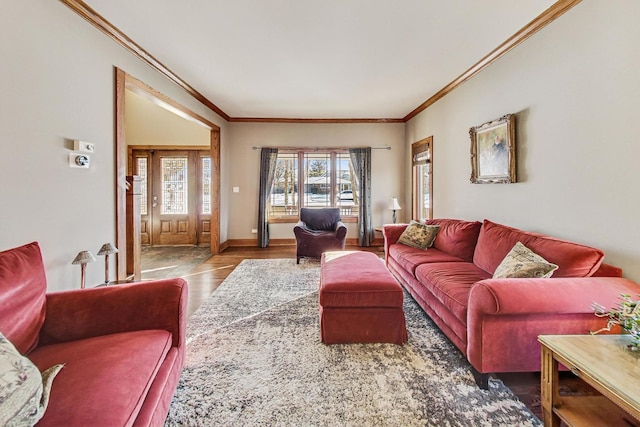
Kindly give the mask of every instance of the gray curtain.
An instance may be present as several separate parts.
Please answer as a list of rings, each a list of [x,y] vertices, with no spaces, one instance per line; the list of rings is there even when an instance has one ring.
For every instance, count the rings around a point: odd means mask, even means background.
[[[356,175],[358,186],[360,204],[359,208],[358,221],[359,226],[358,235],[359,246],[371,246],[374,238],[374,227],[372,223],[371,200],[371,147],[366,148],[354,148],[349,150],[351,161]]]
[[[258,243],[259,247],[264,248],[268,246],[269,242],[268,215],[268,202],[274,176],[277,160],[278,149],[272,148],[261,148],[260,171],[259,193],[258,208]]]

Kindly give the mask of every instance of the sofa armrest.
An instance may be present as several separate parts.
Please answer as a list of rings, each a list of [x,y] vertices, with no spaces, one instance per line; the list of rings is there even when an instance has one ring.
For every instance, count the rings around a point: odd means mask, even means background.
[[[117,333],[153,329],[167,330],[172,333],[173,345],[180,348],[185,342],[188,290],[187,282],[179,277],[145,282],[66,291],[47,294],[45,322],[40,332],[40,345],[52,344]]]
[[[621,293],[635,294],[640,293],[640,286],[626,279],[589,277],[585,278],[513,279],[488,279],[475,283],[470,291],[467,318],[467,343],[466,354],[469,361],[476,370],[483,373],[491,372],[540,371],[540,345],[536,338],[542,334],[584,334],[601,329],[606,323],[606,319],[594,316],[592,305],[593,301],[610,308],[618,303]]]
[[[606,277],[586,277],[584,278],[515,279],[489,279],[478,282],[472,287],[469,298],[468,319],[470,325],[473,317],[483,315],[514,314],[521,315],[525,314],[560,313],[593,313],[592,303],[597,302],[607,307],[613,306],[619,301],[620,293],[635,294],[640,293],[640,286],[632,281],[622,278]]]
[[[384,224],[382,230],[384,241],[385,261],[386,263],[389,252],[390,245],[395,244],[406,228],[409,224]]]

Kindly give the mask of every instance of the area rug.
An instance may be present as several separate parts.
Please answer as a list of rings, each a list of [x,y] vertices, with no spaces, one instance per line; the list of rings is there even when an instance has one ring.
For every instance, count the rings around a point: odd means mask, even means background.
[[[409,341],[403,346],[380,344],[323,345],[319,337],[318,296],[319,264],[296,265],[294,260],[244,260],[188,321],[187,360],[166,422],[168,426],[463,426],[537,426],[542,424],[499,380],[490,380],[490,390],[480,390],[474,382],[468,362],[437,328],[410,297],[404,295]]]

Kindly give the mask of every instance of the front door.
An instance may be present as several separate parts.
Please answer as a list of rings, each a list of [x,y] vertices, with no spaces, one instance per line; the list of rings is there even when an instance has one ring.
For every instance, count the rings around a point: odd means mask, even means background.
[[[134,173],[142,177],[141,218],[141,244],[146,245],[159,246],[182,245],[198,245],[209,246],[210,238],[210,199],[211,177],[210,156],[208,151],[198,150],[152,150],[133,150],[133,161]]]

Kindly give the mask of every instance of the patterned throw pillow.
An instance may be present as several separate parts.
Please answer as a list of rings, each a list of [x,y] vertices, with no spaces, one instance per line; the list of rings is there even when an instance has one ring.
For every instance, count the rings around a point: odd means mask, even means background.
[[[492,278],[549,278],[558,267],[557,265],[550,263],[540,256],[530,250],[520,242],[517,242],[511,250],[497,267]]]
[[[50,389],[54,378],[63,366],[62,364],[55,365],[41,374],[37,367],[26,357],[22,356],[11,343],[0,332],[0,426],[28,426],[33,425],[42,418],[48,403]]]
[[[397,242],[412,247],[420,249],[426,249],[432,246],[441,225],[428,225],[420,223],[416,221],[411,221],[399,238]]]

